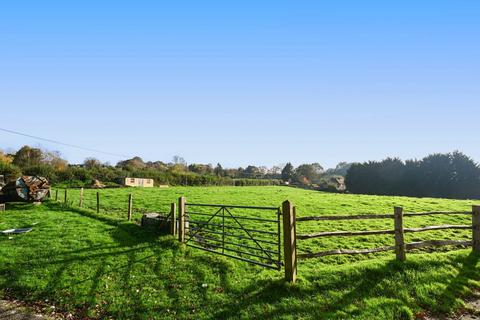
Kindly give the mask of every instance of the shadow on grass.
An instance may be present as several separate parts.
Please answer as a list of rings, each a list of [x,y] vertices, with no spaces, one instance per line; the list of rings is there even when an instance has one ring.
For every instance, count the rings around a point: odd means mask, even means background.
[[[90,242],[84,240],[81,248],[68,250],[69,246],[61,246],[54,254],[37,255],[37,251],[25,251],[20,247],[15,248],[18,257],[0,266],[0,280],[4,296],[34,302],[47,300],[61,308],[65,296],[69,296],[70,303],[64,306],[67,311],[72,311],[72,305],[79,317],[91,317],[93,312],[97,318],[108,317],[108,308],[98,308],[99,301],[103,301],[102,295],[105,290],[105,278],[114,275],[119,279],[112,285],[117,286],[118,294],[127,297],[129,302],[125,315],[120,311],[119,317],[129,318],[144,314],[149,314],[157,307],[147,304],[138,293],[139,279],[151,277],[177,276],[167,270],[173,266],[183,266],[175,261],[184,254],[178,242],[173,237],[160,235],[143,229],[136,224],[100,215],[84,210],[64,207],[57,203],[44,203],[47,210],[68,216],[68,211],[113,227],[109,232],[114,242],[98,243],[93,242],[90,247],[83,247]],[[209,276],[204,270],[213,270],[219,275],[222,285],[227,285],[226,276],[229,266],[223,261],[207,256],[193,255],[183,263],[184,272],[200,283]],[[64,226],[56,224],[47,232],[41,233],[42,238],[31,244],[41,243],[43,250],[51,246],[58,246],[58,235],[64,234]],[[181,298],[180,290],[165,284],[165,289],[170,299],[177,300]],[[90,228],[88,224],[82,226],[82,221],[75,218],[65,222],[71,229]],[[24,279],[33,276],[38,277],[40,285],[34,287]],[[181,305],[183,314],[191,312],[188,305]],[[17,210],[30,209],[30,205],[19,205]],[[202,299],[207,299],[204,292],[198,292]],[[158,280],[156,286],[169,281]],[[179,279],[171,278],[172,283]],[[143,269],[148,272],[143,274]],[[94,235],[96,229],[92,229]]]
[[[434,308],[435,313],[447,313],[459,308],[458,299],[469,292],[468,288],[470,280],[480,280],[480,273],[477,266],[480,256],[473,253],[467,256],[459,256],[451,261],[456,266],[461,265],[458,275],[452,279],[448,275],[430,278],[431,283],[444,283],[449,285],[438,298],[438,306],[420,304],[413,307],[408,286],[415,285],[408,278],[407,274],[418,272],[423,272],[444,266],[445,262],[426,260],[422,262],[408,261],[403,263],[395,261],[371,265],[351,271],[329,271],[323,274],[315,273],[306,277],[296,285],[290,285],[281,280],[266,280],[256,281],[238,293],[242,298],[220,308],[213,318],[230,319],[238,317],[239,310],[246,310],[242,317],[255,315],[265,318],[289,318],[302,317],[320,319],[353,318],[357,317],[364,318],[366,314],[372,314],[376,319],[389,316],[398,319],[410,319],[412,315],[410,308],[425,309]],[[376,300],[381,302],[376,302],[369,305],[369,300]],[[386,310],[387,314],[382,314],[382,309]],[[402,291],[407,294],[398,293]]]
[[[480,254],[472,252],[466,257],[458,261],[462,265],[457,275],[449,281],[449,283],[443,294],[438,299],[439,312],[447,313],[460,307],[462,303],[459,298],[464,298],[472,293],[470,288],[472,281],[480,281],[480,271],[477,266],[480,260]]]
[[[175,239],[148,232],[135,224],[101,214],[73,208],[66,208],[57,203],[46,203],[47,208],[56,211],[69,211],[114,227],[111,234],[115,244],[96,245],[71,251],[61,252],[55,258],[44,257],[32,262],[26,257],[0,266],[0,275],[4,280],[1,287],[9,288],[11,295],[17,298],[38,299],[56,299],[69,292],[70,287],[88,287],[84,290],[80,290],[71,298],[79,316],[88,317],[93,309],[101,313],[95,317],[107,319],[109,315],[119,318],[130,318],[143,315],[147,318],[154,312],[161,316],[164,309],[147,303],[137,291],[140,282],[131,278],[132,274],[141,277],[143,270],[151,270],[149,276],[164,278],[155,285],[160,289],[165,290],[167,299],[174,304],[181,315],[190,315],[192,306],[187,303],[180,303],[185,291],[195,292],[194,298],[207,305],[211,300],[212,292],[199,288],[199,284],[207,283],[212,274],[217,275],[226,296],[224,304],[215,306],[210,317],[219,319],[240,318],[307,318],[324,319],[365,317],[365,313],[380,316],[383,309],[396,319],[408,317],[408,309],[412,307],[430,308],[426,304],[411,302],[415,298],[407,286],[415,286],[415,278],[408,274],[427,273],[448,264],[459,272],[454,277],[434,273],[431,279],[422,279],[423,283],[443,283],[446,287],[440,294],[435,293],[438,303],[436,312],[448,312],[458,307],[458,298],[467,293],[471,280],[480,281],[480,274],[477,268],[479,255],[456,255],[442,261],[426,258],[421,260],[411,259],[404,263],[390,261],[368,264],[357,264],[351,268],[310,270],[297,285],[288,285],[281,279],[257,280],[253,274],[239,285],[230,280],[229,274],[239,272],[223,258],[218,258],[207,253],[188,255],[186,262],[178,262],[177,258],[184,255]],[[125,310],[113,311],[96,307],[104,291],[101,284],[104,277],[113,273],[119,277],[116,283],[120,295],[126,296],[131,300]],[[44,276],[46,284],[35,290],[21,279],[32,269],[36,270],[35,274]],[[87,275],[71,281],[69,273],[76,265],[83,263],[93,266]],[[105,260],[121,255],[123,259],[112,260],[113,268],[106,268]],[[47,266],[52,270],[48,273],[41,273]],[[167,271],[175,265],[175,272]],[[379,300],[376,305],[370,302],[375,299]],[[243,268],[243,264],[239,264],[237,268]]]
[[[68,211],[76,213],[80,215],[117,228],[111,234],[113,239],[122,246],[130,246],[145,243],[151,243],[155,241],[159,238],[159,234],[150,230],[145,229],[136,224],[117,217],[111,217],[106,214],[99,213],[99,214],[90,210],[83,209],[75,207],[67,207],[60,203],[53,202],[45,202],[45,206],[51,210],[58,211]]]

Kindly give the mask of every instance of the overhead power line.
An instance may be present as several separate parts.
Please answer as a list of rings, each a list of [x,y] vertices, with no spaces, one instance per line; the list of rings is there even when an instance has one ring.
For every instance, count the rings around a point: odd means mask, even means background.
[[[113,156],[125,158],[129,158],[129,156],[124,155],[120,154],[112,153],[99,150],[80,146],[59,141],[46,138],[44,138],[32,135],[11,130],[3,128],[0,128],[0,131],[6,132],[11,134],[18,135],[31,138],[34,139],[65,146],[82,150],[92,152]]]

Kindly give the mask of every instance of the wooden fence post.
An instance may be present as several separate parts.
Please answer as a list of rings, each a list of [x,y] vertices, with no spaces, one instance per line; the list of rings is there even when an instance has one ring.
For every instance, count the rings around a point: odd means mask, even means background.
[[[58,201],[58,189],[56,189],[55,192],[55,201]]]
[[[177,235],[176,234],[176,203],[171,203],[171,222],[170,231],[173,236]]]
[[[477,206],[473,206],[472,215],[472,230],[473,234],[472,241],[472,246],[473,252],[480,253],[480,206],[476,205]]]
[[[81,208],[83,207],[84,197],[84,190],[83,186],[80,190],[80,194],[79,207]]]
[[[128,221],[131,221],[132,217],[133,205],[133,195],[131,194],[129,194],[128,203]]]
[[[295,210],[292,204],[288,200],[283,202],[282,207],[283,220],[284,242],[284,246],[285,280],[289,282],[295,283],[297,276],[296,246],[296,223]]]
[[[403,215],[403,208],[401,207],[395,207],[394,210],[394,221],[395,241],[395,245],[396,259],[400,261],[405,261],[406,259],[406,248],[404,238]]]
[[[6,206],[3,202],[1,205],[0,203],[0,212],[2,212],[6,211]]]
[[[67,189],[65,189],[64,196],[64,203],[66,206],[67,202]]]
[[[97,207],[97,213],[101,212],[100,211],[100,195],[98,191],[97,191],[96,195]]]
[[[180,242],[184,243],[185,241],[185,205],[186,201],[185,197],[180,197],[178,201],[179,220],[178,231],[178,238]]]

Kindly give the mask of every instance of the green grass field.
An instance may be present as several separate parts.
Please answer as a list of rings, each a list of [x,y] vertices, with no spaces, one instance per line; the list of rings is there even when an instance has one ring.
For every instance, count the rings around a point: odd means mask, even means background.
[[[372,254],[363,256],[336,256],[300,261],[298,267],[299,281],[294,286],[283,282],[283,272],[263,268],[181,245],[171,236],[146,232],[135,223],[126,221],[128,193],[134,193],[135,221],[140,219],[140,211],[167,212],[170,204],[183,195],[191,202],[280,207],[282,201],[288,199],[297,205],[297,216],[375,213],[393,213],[393,206],[403,206],[408,213],[435,210],[469,211],[473,201],[329,194],[284,187],[179,187],[166,189],[116,189],[100,190],[102,207],[114,208],[97,214],[92,211],[66,207],[52,201],[37,207],[29,204],[11,204],[0,216],[0,230],[33,225],[34,230],[27,234],[0,238],[0,295],[45,305],[47,311],[52,305],[58,311],[75,313],[78,317],[129,319],[264,319],[268,318],[289,319],[408,319],[425,310],[435,313],[450,313],[462,307],[462,298],[474,294],[480,287],[479,256],[471,254],[470,249],[412,252],[405,263],[395,262],[393,253]],[[297,248],[302,252],[313,252],[340,248],[351,249],[393,245],[393,235],[377,236],[324,238],[320,240],[300,241]],[[393,221],[387,220],[303,222],[297,225],[297,233],[334,230],[393,229]],[[470,224],[469,216],[412,217],[405,220],[406,227],[448,224]],[[406,235],[407,242],[431,239],[469,240],[472,232],[460,230],[444,230]],[[95,190],[85,190],[85,205],[95,207]],[[69,190],[68,199],[77,205],[79,190]],[[63,193],[59,192],[59,200],[63,200]]]

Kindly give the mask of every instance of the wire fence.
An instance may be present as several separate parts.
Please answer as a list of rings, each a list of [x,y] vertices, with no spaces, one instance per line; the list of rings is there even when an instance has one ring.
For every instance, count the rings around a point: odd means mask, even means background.
[[[144,214],[153,212],[157,212],[160,210],[155,210],[154,206],[148,208],[135,203],[132,192],[126,195],[113,195],[96,190],[79,188],[81,189],[52,189],[50,192],[50,199],[63,204],[69,207],[93,211],[99,214],[105,214],[115,218],[127,220],[140,221]]]

